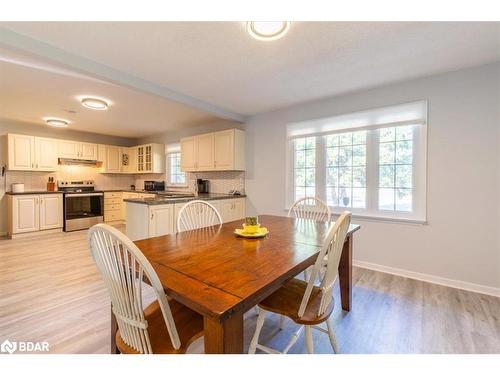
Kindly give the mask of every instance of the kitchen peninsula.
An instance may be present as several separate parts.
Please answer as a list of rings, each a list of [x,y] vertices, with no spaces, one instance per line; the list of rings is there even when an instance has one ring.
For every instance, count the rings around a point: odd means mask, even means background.
[[[159,194],[149,198],[138,198],[124,199],[126,206],[126,230],[127,236],[133,240],[138,240],[158,236],[176,233],[176,224],[178,215],[182,207],[188,202],[196,199],[208,201],[217,209],[221,216],[224,223],[245,218],[245,199],[246,195],[236,195],[209,193],[201,193],[196,197],[170,197]]]

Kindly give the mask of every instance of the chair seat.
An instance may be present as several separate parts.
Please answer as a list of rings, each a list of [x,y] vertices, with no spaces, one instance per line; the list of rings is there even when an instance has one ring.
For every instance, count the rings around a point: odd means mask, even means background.
[[[302,317],[298,317],[298,311],[307,286],[307,282],[294,278],[285,283],[281,288],[259,303],[259,307],[265,310],[282,315],[286,316],[293,320],[295,323],[305,325],[317,325],[327,320],[333,311],[334,303],[332,299],[324,314],[318,316],[317,313],[320,305],[322,293],[319,287],[314,286],[308,304]]]
[[[145,318],[148,323],[148,332],[152,350],[154,354],[180,354],[185,353],[190,344],[195,340],[203,335],[203,316],[174,300],[169,300],[170,307],[177,329],[181,344],[180,349],[175,349],[172,345],[159,303],[156,301],[151,304],[144,310]],[[119,330],[116,333],[116,344],[121,353],[128,354],[139,354],[139,352],[125,343],[122,339]]]

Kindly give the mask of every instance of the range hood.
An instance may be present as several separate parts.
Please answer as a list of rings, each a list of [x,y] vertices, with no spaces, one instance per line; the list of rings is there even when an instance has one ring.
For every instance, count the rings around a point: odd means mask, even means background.
[[[92,166],[97,167],[99,162],[96,160],[77,159],[69,158],[59,158],[57,162],[61,165],[77,165]]]

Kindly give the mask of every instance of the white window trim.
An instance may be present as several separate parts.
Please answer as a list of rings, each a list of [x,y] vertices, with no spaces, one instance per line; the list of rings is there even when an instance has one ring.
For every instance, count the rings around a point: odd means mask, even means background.
[[[166,158],[166,186],[171,187],[181,187],[183,188],[188,187],[188,179],[187,172],[183,172],[185,173],[185,183],[171,183],[170,180],[171,177],[170,172],[170,155],[180,153],[180,149],[178,150],[174,148],[173,148],[169,150],[168,150],[165,156]]]
[[[415,126],[413,137],[414,141],[413,154],[413,165],[412,192],[413,212],[388,211],[376,209],[378,201],[378,173],[372,174],[379,169],[373,165],[378,163],[378,139],[372,135],[378,132],[373,132],[367,138],[367,163],[366,168],[367,174],[366,179],[367,183],[366,188],[367,193],[366,202],[367,209],[330,207],[332,215],[338,215],[345,210],[351,211],[354,217],[384,221],[394,221],[421,224],[427,223],[427,129],[428,125],[426,120],[423,124],[420,119],[413,124],[421,126]],[[342,128],[336,131],[331,131],[320,133],[303,134],[286,137],[286,157],[285,208],[287,212],[294,202],[295,181],[294,174],[294,154],[293,139],[311,136],[317,136],[316,149],[316,194],[320,199],[324,198],[326,171],[324,159],[326,155],[324,141],[324,136],[331,134],[362,130],[372,130],[403,125],[410,125],[411,121],[404,124],[400,123],[384,124],[360,127],[355,127],[351,129]]]

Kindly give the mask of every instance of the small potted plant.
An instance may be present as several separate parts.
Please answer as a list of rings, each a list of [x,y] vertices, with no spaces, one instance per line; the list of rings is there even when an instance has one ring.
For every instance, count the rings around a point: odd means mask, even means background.
[[[243,225],[244,231],[249,234],[253,234],[257,232],[260,226],[260,225],[258,222],[258,217],[247,217],[245,218],[245,222]]]

